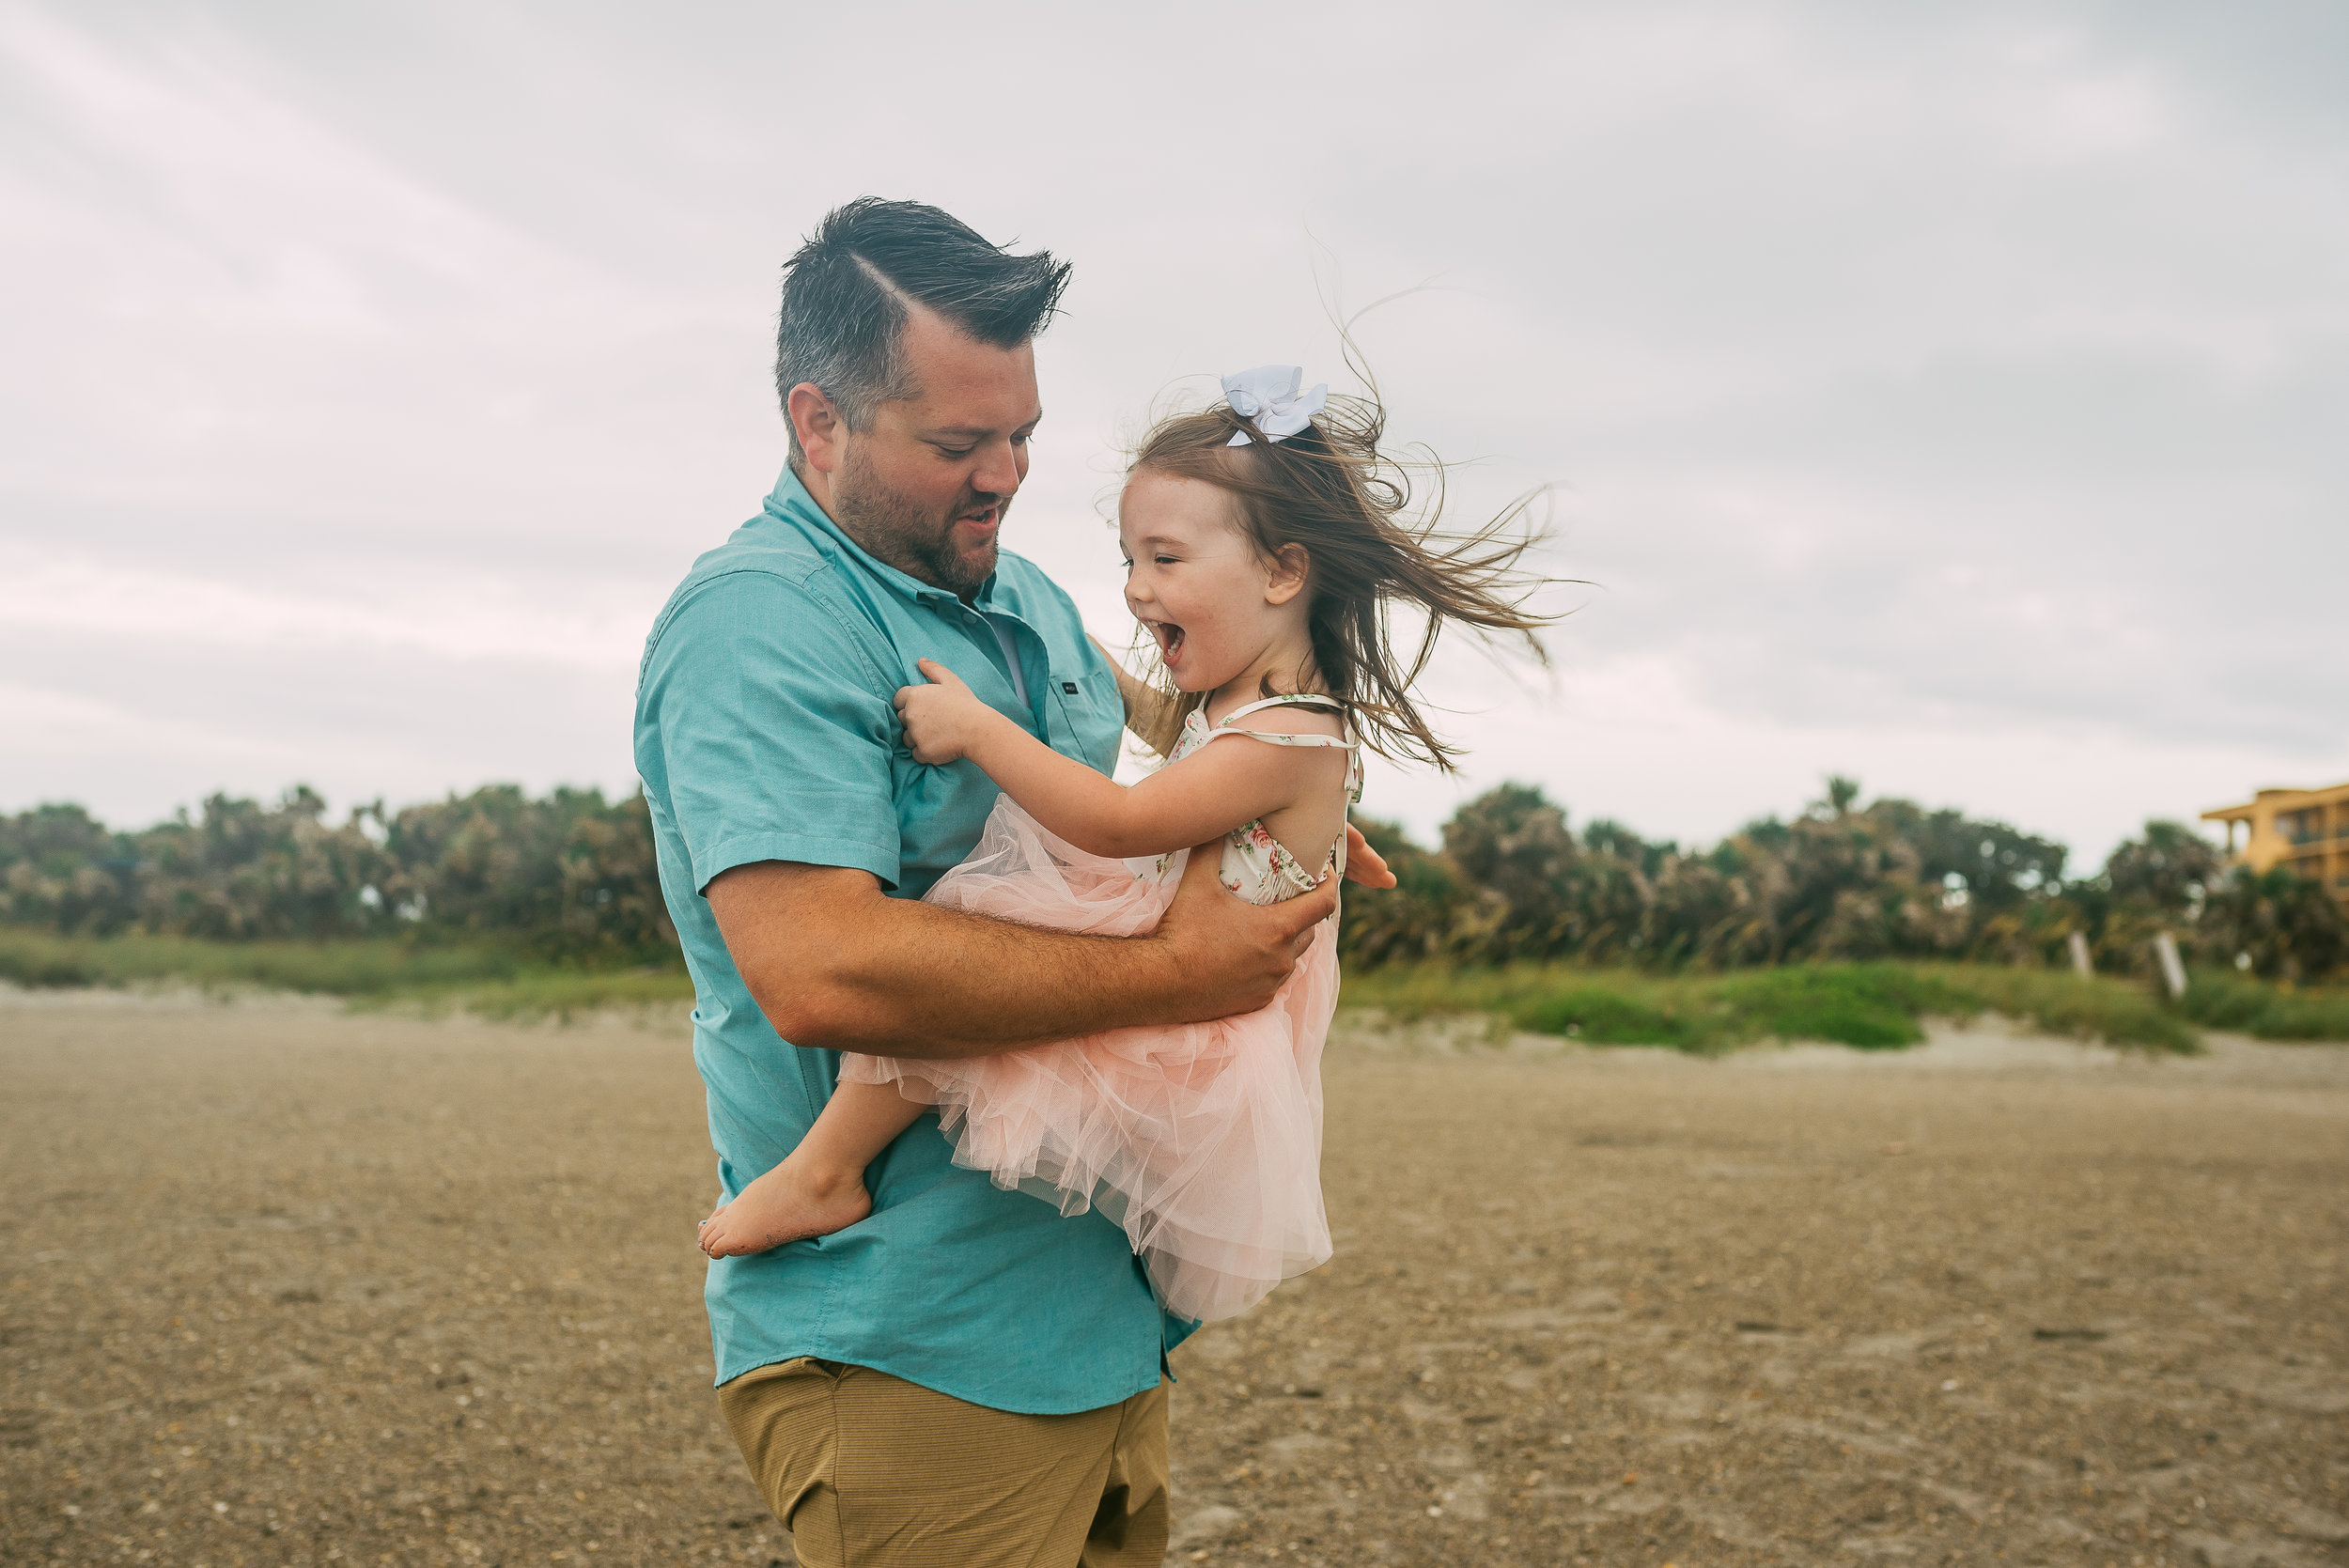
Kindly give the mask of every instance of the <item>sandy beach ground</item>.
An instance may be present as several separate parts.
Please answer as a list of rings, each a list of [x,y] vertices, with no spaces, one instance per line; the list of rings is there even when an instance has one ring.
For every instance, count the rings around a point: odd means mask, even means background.
[[[1358,1023],[1332,1044],[1327,1173],[1338,1259],[1176,1354],[1177,1564],[2177,1563],[2229,1568],[2349,1563],[2349,1051],[2218,1039],[2201,1059],[2151,1059],[1976,1028],[1897,1055],[1804,1047],[1702,1062],[1653,1051],[1470,1048]],[[692,1233],[714,1185],[682,1024],[669,1017],[544,1029],[347,1013],[325,1001],[1,992],[0,1562],[761,1564],[791,1560],[716,1419]]]

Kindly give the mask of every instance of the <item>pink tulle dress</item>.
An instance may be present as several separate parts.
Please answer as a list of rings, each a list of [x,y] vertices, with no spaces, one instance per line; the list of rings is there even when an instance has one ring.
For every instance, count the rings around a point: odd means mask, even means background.
[[[1067,1216],[1097,1208],[1124,1227],[1166,1310],[1200,1323],[1236,1315],[1332,1253],[1319,1182],[1323,1100],[1317,1069],[1338,987],[1334,922],[1323,923],[1293,974],[1266,1009],[1207,1024],[1122,1029],[979,1058],[944,1062],[843,1055],[842,1080],[895,1084],[908,1098],[937,1106],[957,1163],[1054,1203]],[[925,895],[932,903],[1061,929],[1126,937],[1150,932],[1174,896],[1189,850],[1140,862],[1093,856],[1052,835],[1006,795],[998,799],[974,852]],[[1252,820],[1227,835],[1219,871],[1225,887],[1258,906],[1281,902],[1315,888],[1318,878]],[[1350,737],[1234,729],[1235,719],[1281,704],[1338,707],[1316,694],[1294,694],[1241,706],[1213,729],[1194,710],[1168,762],[1231,736],[1282,746],[1339,747],[1349,751],[1348,800],[1360,798],[1360,746]],[[1325,863],[1342,872],[1342,838]]]

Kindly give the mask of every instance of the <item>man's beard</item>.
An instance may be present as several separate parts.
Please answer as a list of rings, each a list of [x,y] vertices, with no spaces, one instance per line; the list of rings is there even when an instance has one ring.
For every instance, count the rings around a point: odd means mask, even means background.
[[[915,500],[889,489],[874,472],[858,442],[851,442],[832,493],[839,526],[872,555],[920,581],[969,599],[995,570],[997,545],[991,539],[978,557],[967,557],[955,550],[952,537],[958,519],[991,505],[996,507],[998,527],[1008,509],[1009,498],[967,489],[942,516],[926,510]]]

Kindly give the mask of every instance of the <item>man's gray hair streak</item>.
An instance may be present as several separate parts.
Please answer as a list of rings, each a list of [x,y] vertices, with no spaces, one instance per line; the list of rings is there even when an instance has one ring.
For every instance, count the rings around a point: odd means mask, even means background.
[[[786,411],[791,387],[812,382],[835,405],[851,429],[866,428],[879,402],[910,395],[899,346],[909,301],[919,302],[980,341],[1009,349],[1034,338],[1056,312],[1072,268],[1042,251],[1020,256],[995,245],[950,215],[926,204],[863,197],[832,210],[786,265],[777,336],[776,386]],[[803,455],[794,427],[789,436],[795,464]]]

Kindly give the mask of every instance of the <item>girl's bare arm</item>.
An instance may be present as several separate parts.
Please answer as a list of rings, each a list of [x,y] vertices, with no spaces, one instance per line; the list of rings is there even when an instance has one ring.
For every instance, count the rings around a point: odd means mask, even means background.
[[[1308,793],[1341,785],[1347,757],[1336,748],[1311,750],[1252,743],[1212,744],[1128,788],[1041,743],[1011,720],[978,701],[953,673],[926,659],[919,666],[936,685],[903,689],[895,699],[910,750],[925,764],[971,759],[1047,829],[1089,853],[1116,857],[1156,855],[1199,844],[1295,803]]]

